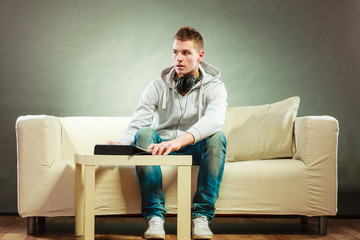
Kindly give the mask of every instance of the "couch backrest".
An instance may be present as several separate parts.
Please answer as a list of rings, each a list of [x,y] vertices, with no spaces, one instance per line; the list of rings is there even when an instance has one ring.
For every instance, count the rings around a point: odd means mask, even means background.
[[[109,140],[114,140],[118,138],[122,132],[126,130],[131,119],[130,117],[67,117],[61,118],[62,126],[62,141],[61,150],[63,158],[73,158],[73,155],[75,152],[81,154],[92,154],[94,149],[94,144],[105,144]]]
[[[253,160],[292,157],[294,153],[293,127],[300,101],[299,97],[292,97],[282,101],[265,105],[258,106],[232,107],[228,108],[225,123],[222,129],[228,141],[227,150],[227,161]],[[95,144],[104,144],[109,140],[115,140],[125,131],[131,121],[131,117],[66,117],[61,119],[62,127],[62,145],[61,150],[63,158],[72,158],[74,153],[85,154],[93,154],[93,149]]]

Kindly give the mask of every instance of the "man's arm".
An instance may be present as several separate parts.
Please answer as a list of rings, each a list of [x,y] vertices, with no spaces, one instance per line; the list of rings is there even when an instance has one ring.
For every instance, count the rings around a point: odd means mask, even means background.
[[[187,132],[181,136],[180,137],[170,141],[165,141],[159,144],[150,144],[147,150],[151,152],[154,155],[167,155],[172,152],[176,151],[186,146],[195,142],[195,140],[194,136],[190,133]]]
[[[195,143],[203,139],[208,137],[221,130],[221,128],[225,121],[226,110],[227,106],[227,92],[223,83],[219,81],[210,87],[211,89],[207,90],[206,99],[207,97],[205,114],[201,117],[197,123],[196,123],[190,128],[186,131],[193,135],[195,139]]]

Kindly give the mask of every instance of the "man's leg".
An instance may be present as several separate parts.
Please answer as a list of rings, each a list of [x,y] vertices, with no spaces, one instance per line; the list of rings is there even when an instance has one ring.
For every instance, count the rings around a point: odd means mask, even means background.
[[[142,199],[142,212],[147,222],[153,217],[157,216],[163,219],[166,214],[165,203],[165,197],[162,191],[162,174],[160,166],[136,166],[136,172],[139,183]],[[135,145],[146,149],[150,144],[155,143],[159,143],[162,141],[158,134],[154,129],[150,128],[141,128],[137,133],[135,137]]]
[[[193,202],[192,217],[195,218],[202,216],[206,216],[207,221],[211,221],[215,214],[215,203],[218,198],[219,194],[220,186],[222,180],[224,168],[225,161],[226,147],[226,139],[223,132],[219,131],[213,135],[203,140],[198,143],[202,154],[199,164],[200,165],[197,184],[197,190],[194,197]],[[198,161],[197,158],[193,160]]]

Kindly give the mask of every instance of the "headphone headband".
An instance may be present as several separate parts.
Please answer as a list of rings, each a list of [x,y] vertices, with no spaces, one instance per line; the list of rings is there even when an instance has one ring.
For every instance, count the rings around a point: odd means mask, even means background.
[[[175,81],[177,91],[181,94],[184,95],[192,89],[198,81],[200,81],[202,77],[201,72],[199,72],[199,77],[197,78],[191,74],[187,76],[179,77],[177,77],[176,71],[173,76],[173,80]]]

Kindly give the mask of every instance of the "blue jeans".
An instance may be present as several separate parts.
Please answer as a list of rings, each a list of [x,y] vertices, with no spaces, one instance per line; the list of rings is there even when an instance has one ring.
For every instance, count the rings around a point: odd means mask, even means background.
[[[197,189],[193,200],[192,217],[206,216],[210,222],[215,214],[215,203],[218,198],[220,186],[222,180],[225,162],[226,146],[226,139],[223,132],[219,131],[213,135],[200,141],[193,145],[186,146],[175,152],[170,153],[170,155],[192,155],[193,159],[193,165],[200,165],[198,174]],[[147,222],[151,217],[158,216],[163,219],[167,212],[165,206],[165,197],[162,190],[162,174],[160,166],[137,166],[136,171],[142,197],[142,212]],[[155,130],[151,128],[142,128],[137,133],[135,137],[135,145],[146,149],[151,143],[159,143],[163,141]]]

